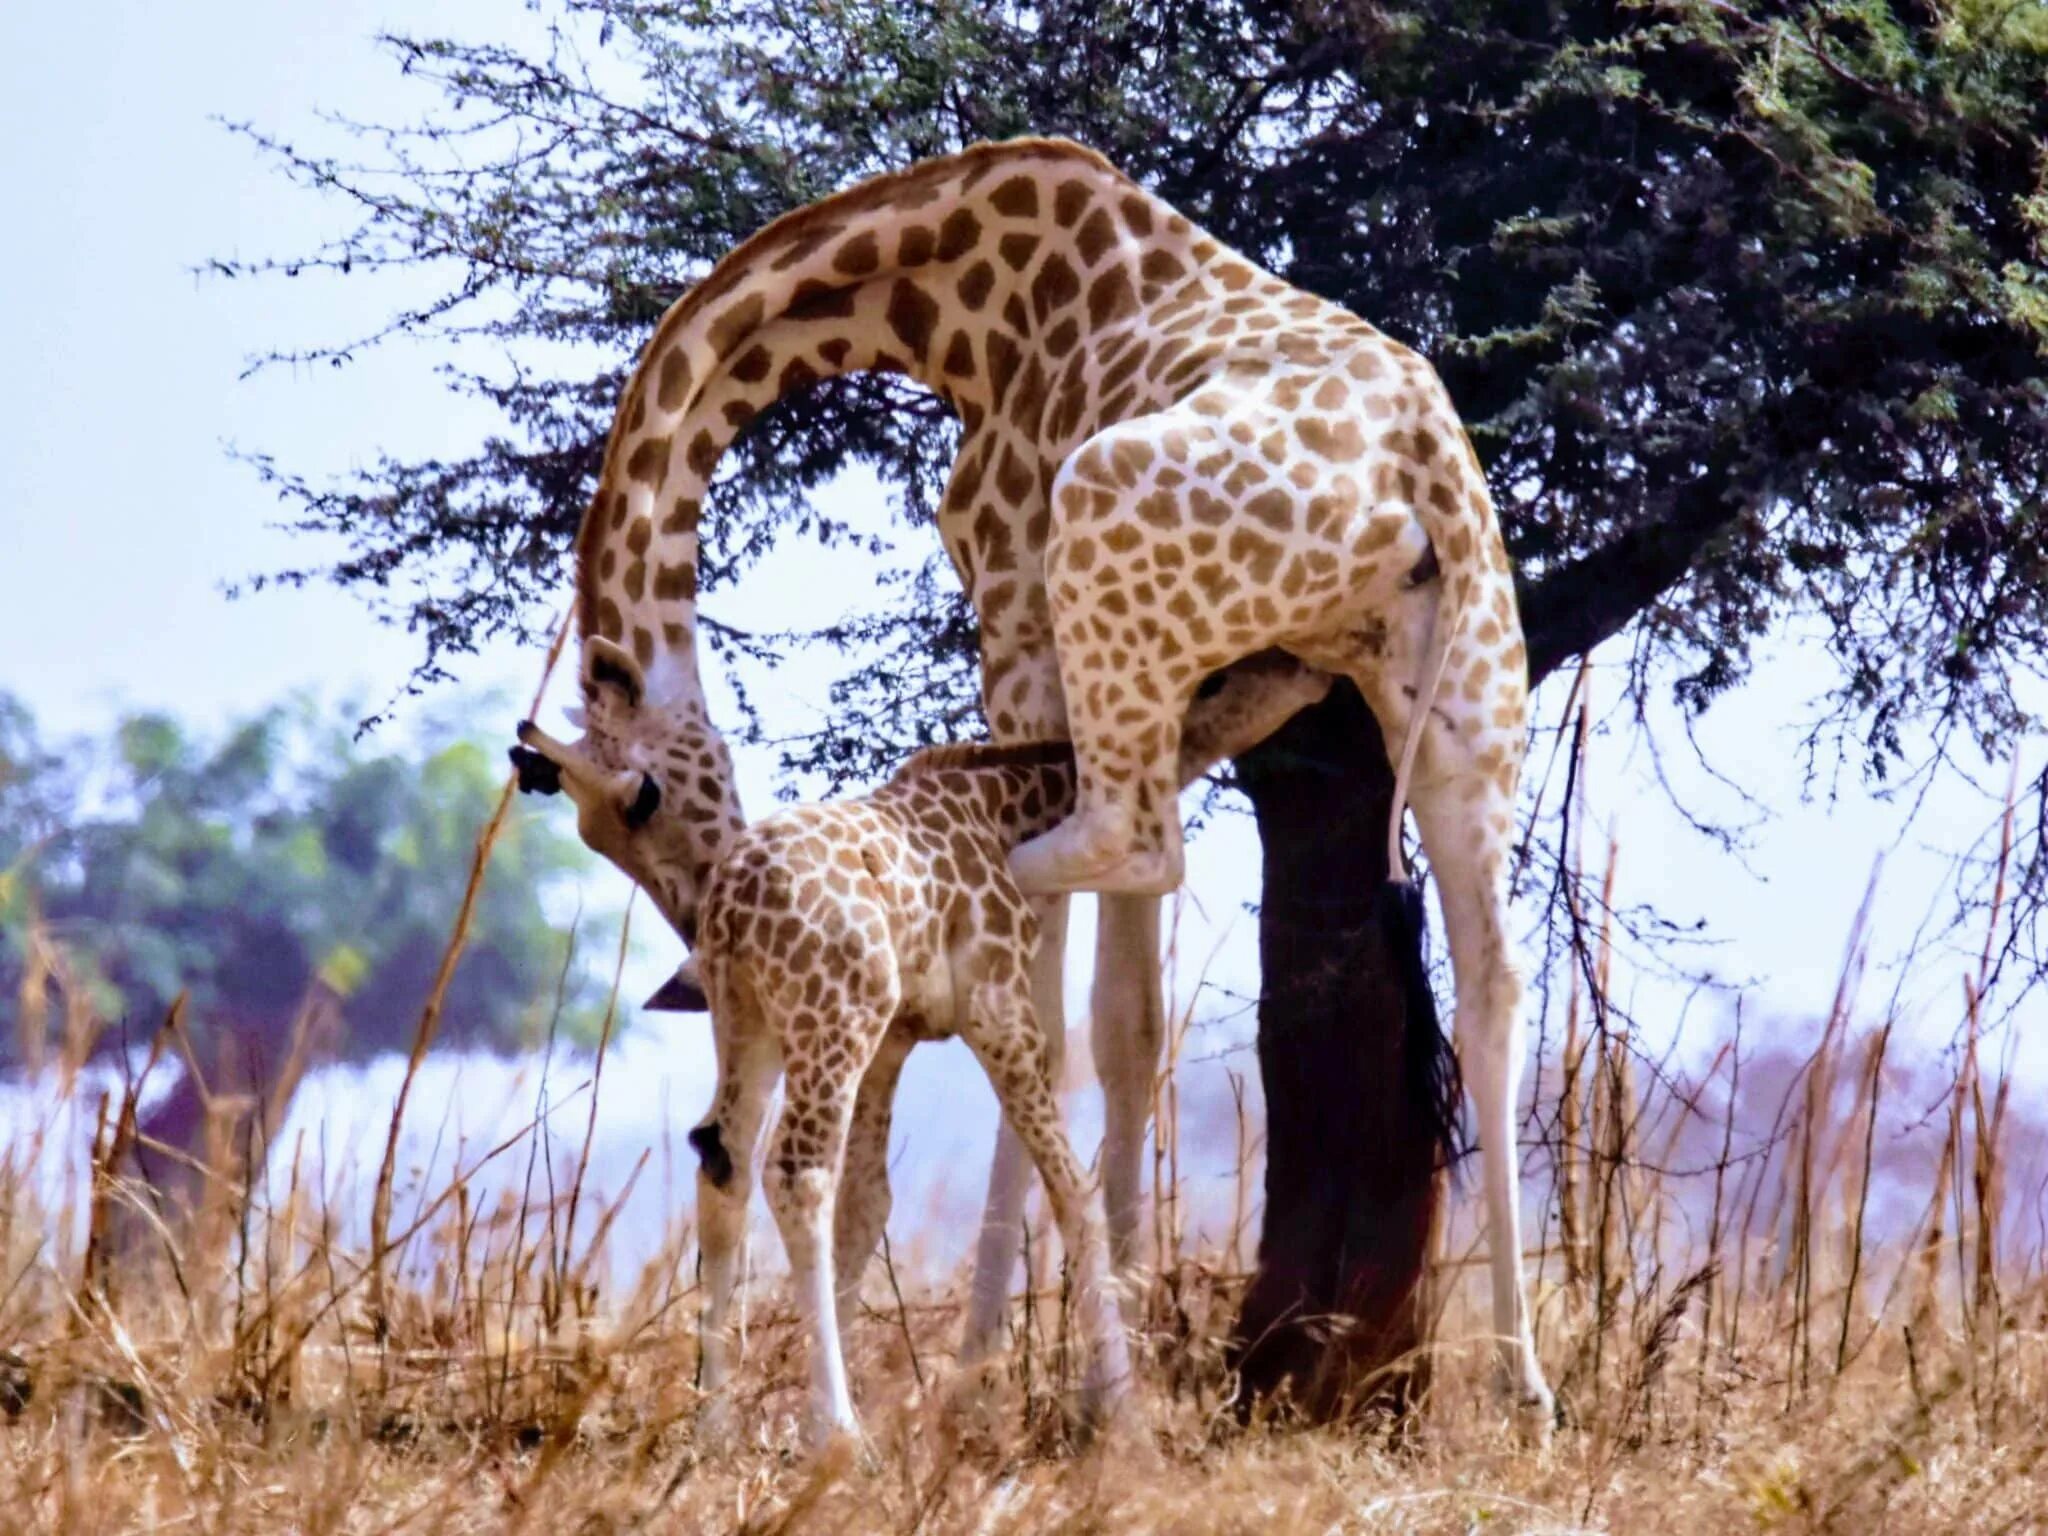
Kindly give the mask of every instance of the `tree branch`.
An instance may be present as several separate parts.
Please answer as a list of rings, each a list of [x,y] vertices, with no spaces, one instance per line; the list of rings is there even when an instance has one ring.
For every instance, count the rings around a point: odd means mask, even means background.
[[[1533,582],[1519,583],[1518,599],[1527,641],[1532,687],[1565,661],[1584,654],[1620,630],[1655,599],[1685,576],[1706,546],[1741,515],[1742,505],[1730,497],[1731,481],[1725,469],[1712,468],[1676,496],[1671,516],[1631,528],[1599,549]]]

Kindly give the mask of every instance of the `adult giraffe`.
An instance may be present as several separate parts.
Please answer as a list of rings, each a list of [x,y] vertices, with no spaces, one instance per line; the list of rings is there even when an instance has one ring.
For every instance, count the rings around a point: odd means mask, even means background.
[[[824,377],[865,369],[903,372],[940,395],[962,420],[962,443],[939,513],[940,533],[979,618],[984,708],[997,741],[1066,736],[1067,711],[1045,583],[1053,485],[1077,449],[1107,429],[1171,409],[1223,380],[1284,365],[1293,376],[1345,353],[1372,356],[1413,402],[1442,405],[1441,388],[1421,360],[1338,308],[1257,271],[1086,148],[1058,141],[1024,140],[976,147],[867,182],[779,219],[736,248],[664,316],[624,392],[576,550],[586,734],[576,749],[598,770],[573,784],[583,838],[635,877],[688,942],[707,874],[743,825],[726,748],[706,714],[694,643],[699,510],[723,450],[763,407]],[[1103,897],[1093,1037],[1107,1105],[1103,1171],[1113,1261],[1127,1265],[1135,1237],[1141,1143],[1161,1032],[1157,897]],[[1522,1406],[1548,1410],[1522,1303],[1512,1139],[1495,1136],[1498,1104],[1482,1103],[1498,1326],[1507,1383]],[[1000,1139],[967,1327],[982,1342],[998,1326],[1015,1259],[1027,1166],[1009,1135]],[[1410,615],[1424,611],[1430,540],[1464,517],[1420,507],[1373,525],[1377,599]],[[1148,541],[1147,559],[1188,563],[1197,593],[1216,562],[1257,558],[1257,498],[1221,521],[1197,503],[1176,541]],[[1142,658],[1110,638],[1094,652],[1106,670],[1090,710],[1157,712],[1163,680],[1145,668],[1117,674]],[[1064,1033],[1059,980],[1065,912],[1049,902],[1032,990],[1049,1034]],[[1164,474],[1108,455],[1100,466],[1111,495],[1147,481],[1171,501]],[[1472,551],[1498,556],[1490,511],[1444,553],[1462,580]],[[1361,611],[1347,666],[1389,630],[1383,615]],[[1137,574],[1110,602],[1147,604],[1155,594]],[[1106,534],[1099,555],[1117,561],[1121,540]],[[1502,623],[1520,645],[1511,605]]]

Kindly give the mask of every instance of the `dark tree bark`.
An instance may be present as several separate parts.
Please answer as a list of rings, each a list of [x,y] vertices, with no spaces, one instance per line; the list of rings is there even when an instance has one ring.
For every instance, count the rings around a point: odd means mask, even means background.
[[[1321,1419],[1379,1406],[1400,1410],[1427,1384],[1426,1355],[1404,1372],[1384,1369],[1423,1341],[1423,1280],[1442,1193],[1439,1123],[1421,1081],[1411,974],[1382,900],[1393,773],[1378,724],[1353,687],[1341,683],[1323,704],[1298,716],[1235,765],[1253,807],[1263,847],[1258,1054],[1267,1107],[1266,1212],[1255,1275],[1241,1307],[1232,1353],[1249,1400],[1283,1392],[1301,1411]],[[1531,685],[1615,631],[1740,515],[1722,475],[1708,473],[1676,495],[1669,519],[1524,587],[1520,595],[1531,660]]]
[[[1323,1420],[1375,1408],[1403,1409],[1426,1382],[1425,1354],[1407,1371],[1381,1372],[1421,1342],[1420,1288],[1440,1196],[1439,1126],[1417,1083],[1406,970],[1382,903],[1392,776],[1379,727],[1354,688],[1344,684],[1236,763],[1239,781],[1252,803],[1263,847],[1258,1058],[1267,1107],[1266,1210],[1255,1276],[1242,1304],[1232,1354],[1249,1400],[1282,1393],[1301,1411]]]

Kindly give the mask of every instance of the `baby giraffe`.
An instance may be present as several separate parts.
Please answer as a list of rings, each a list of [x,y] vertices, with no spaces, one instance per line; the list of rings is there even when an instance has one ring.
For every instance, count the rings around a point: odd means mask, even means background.
[[[1127,1388],[1129,1361],[1087,1181],[1062,1126],[1048,1045],[1034,1011],[1028,977],[1036,920],[1009,872],[1008,854],[1021,841],[1056,825],[1073,809],[1076,772],[1067,742],[1016,745],[958,744],[925,749],[867,797],[785,810],[748,826],[714,869],[703,896],[695,961],[711,1009],[720,1077],[711,1111],[689,1137],[700,1157],[699,1224],[704,1276],[703,1383],[709,1395],[699,1432],[714,1446],[730,1435],[734,1344],[728,1326],[762,1121],[778,1074],[787,1076],[785,1102],[763,1175],[808,1337],[811,1381],[808,1432],[813,1446],[857,1429],[839,1334],[890,1209],[886,1156],[893,1094],[905,1056],[916,1042],[960,1035],[987,1072],[1005,1115],[1037,1165],[1071,1265],[1087,1353],[1082,1402],[1084,1423],[1106,1418]],[[1330,678],[1276,651],[1249,658],[1208,681],[1190,708],[1178,759],[1183,784],[1257,742],[1328,690]]]

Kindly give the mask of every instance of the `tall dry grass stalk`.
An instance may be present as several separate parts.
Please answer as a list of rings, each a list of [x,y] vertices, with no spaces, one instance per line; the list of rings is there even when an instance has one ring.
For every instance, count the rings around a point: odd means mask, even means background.
[[[389,1329],[385,1268],[391,1250],[389,1234],[397,1153],[405,1113],[419,1068],[436,1037],[447,990],[467,940],[489,860],[517,790],[517,775],[509,773],[493,811],[477,839],[469,875],[454,924],[416,1028],[407,1066],[394,1104],[375,1187],[371,1217],[368,1305],[372,1327],[381,1338]],[[527,716],[537,715],[570,630],[572,615],[566,611],[556,627]]]
[[[1567,1304],[1573,1317],[1585,1315],[1587,1267],[1583,1207],[1581,1142],[1584,1116],[1582,1074],[1584,1045],[1581,1018],[1581,967],[1569,965],[1562,1054],[1562,1075],[1558,1093],[1558,1141],[1554,1152],[1560,1239]],[[1583,881],[1585,806],[1583,788],[1574,822],[1579,832],[1569,848],[1571,890],[1575,893]],[[1576,719],[1573,748],[1576,782],[1583,787],[1589,723],[1588,704],[1582,699]],[[1585,670],[1582,663],[1577,689],[1584,682]]]
[[[804,1381],[800,1330],[771,1283],[758,1283],[736,1408],[750,1431],[731,1457],[704,1457],[695,1437],[697,1349],[683,1225],[634,1279],[612,1251],[648,1153],[607,1190],[591,1186],[592,1145],[608,1082],[601,1055],[588,1082],[464,1162],[399,1225],[390,1212],[401,1099],[383,1150],[367,1245],[350,1244],[306,1138],[275,1147],[281,1104],[233,1106],[227,1084],[207,1085],[220,1122],[191,1211],[157,1210],[133,1178],[138,1101],[166,1056],[186,1048],[176,1009],[154,1034],[142,1069],[114,1094],[59,1075],[96,1127],[78,1250],[48,1240],[59,1222],[15,1148],[0,1176],[0,1527],[73,1531],[837,1531],[956,1532],[2037,1529],[2048,1502],[2048,1297],[2041,1238],[1999,1218],[2014,1151],[2047,1135],[1991,1040],[2004,863],[1983,948],[1966,983],[1960,1049],[1938,1081],[1908,1061],[1894,1017],[1858,1017],[1867,905],[1851,922],[1833,1008],[1807,1030],[1735,1006],[1730,1037],[1690,1058],[1647,1054],[1611,994],[1621,942],[1619,837],[1595,877],[1571,844],[1563,879],[1575,929],[1562,1057],[1530,1077],[1554,1139],[1537,1150],[1556,1206],[1565,1306],[1540,1294],[1544,1352],[1572,1414],[1550,1454],[1516,1453],[1488,1387],[1490,1318],[1471,1200],[1458,1201],[1429,1295],[1437,1326],[1431,1403],[1410,1434],[1241,1428],[1227,1412],[1222,1342],[1236,1307],[1256,1140],[1234,1075],[1235,1119],[1204,1139],[1183,1118],[1193,1003],[1173,999],[1158,1084],[1152,1248],[1137,1432],[1082,1452],[1071,1435],[1075,1372],[1070,1310],[1043,1218],[1032,1223],[1016,1346],[986,1405],[962,1410],[951,1399],[961,1288],[948,1278],[899,1274],[889,1251],[847,1327],[867,1454],[806,1458],[794,1438]],[[1183,1180],[1217,1154],[1237,1160],[1229,1232],[1207,1249]],[[1582,841],[1588,813],[1583,697],[1565,800]],[[579,1093],[580,1136],[558,1170],[545,1119]],[[452,958],[500,822],[486,826]],[[431,1038],[438,1000],[423,1015],[403,1095]],[[1908,1228],[1886,1213],[1905,1202],[1925,1216]]]
[[[1974,1146],[1972,1186],[1976,1209],[1974,1282],[1971,1293],[1974,1325],[1996,1337],[1998,1330],[1997,1250],[2001,1192],[1999,1146],[2013,1075],[2009,1058],[2001,1070],[1991,1109],[1987,1115],[1982,1086],[1982,1003],[1992,981],[1992,963],[2005,904],[2014,840],[2020,761],[2015,752],[2007,784],[2000,824],[2000,841],[1984,940],[1975,977],[1965,977],[1966,1072],[1968,1076]],[[2008,1057],[2017,1040],[2017,1035],[2008,1035]]]

